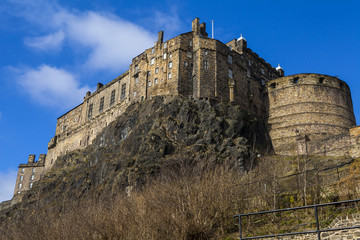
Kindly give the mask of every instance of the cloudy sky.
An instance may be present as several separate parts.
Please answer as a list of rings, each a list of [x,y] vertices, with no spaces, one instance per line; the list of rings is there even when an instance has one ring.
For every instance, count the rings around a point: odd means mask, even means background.
[[[17,168],[20,163],[26,163],[28,155],[46,153],[48,142],[55,132],[56,118],[68,110],[80,103],[86,91],[93,90],[98,82],[107,83],[127,70],[132,58],[153,45],[157,38],[157,31],[165,30],[165,41],[181,33],[191,31],[191,22],[196,16],[208,24],[208,32],[211,33],[211,20],[215,21],[215,37],[224,43],[239,37],[241,33],[247,40],[248,46],[275,67],[279,62],[287,75],[312,72],[338,76],[349,84],[352,91],[356,117],[360,119],[360,85],[357,71],[360,65],[360,16],[358,12],[360,1],[307,0],[301,1],[220,1],[162,1],[64,0],[2,0],[0,4],[0,102],[0,197],[0,201],[11,199],[13,191]]]

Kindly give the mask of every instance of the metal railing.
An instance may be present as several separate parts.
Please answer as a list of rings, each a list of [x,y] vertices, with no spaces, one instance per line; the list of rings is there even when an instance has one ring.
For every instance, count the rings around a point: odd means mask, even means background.
[[[239,214],[234,216],[234,218],[238,218],[239,228],[239,240],[265,238],[276,237],[296,235],[307,234],[317,234],[318,240],[321,240],[321,232],[326,232],[344,230],[360,228],[360,225],[353,226],[349,227],[331,228],[324,229],[320,229],[320,226],[318,214],[318,208],[331,205],[338,205],[342,204],[360,202],[360,199],[353,200],[343,201],[320,204],[310,205],[306,206],[289,208],[273,210],[258,212]],[[293,211],[303,209],[308,209],[313,207],[314,211],[314,214],[316,226],[316,230],[305,231],[297,232],[293,232],[274,234],[257,236],[249,237],[242,237],[242,228],[241,221],[243,217],[257,215],[272,213],[289,211]]]

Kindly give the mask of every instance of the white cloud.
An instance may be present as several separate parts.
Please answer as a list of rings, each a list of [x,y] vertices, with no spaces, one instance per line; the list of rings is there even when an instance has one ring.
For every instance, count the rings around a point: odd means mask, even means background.
[[[70,15],[63,15],[66,26],[64,29],[70,42],[90,49],[90,53],[86,63],[88,69],[116,71],[128,66],[132,58],[134,57],[146,49],[152,46],[156,37],[142,28],[129,22],[108,14],[106,16],[95,12],[86,12],[80,16]]]
[[[61,48],[63,41],[65,37],[64,33],[61,31],[59,31],[52,34],[50,34],[46,36],[41,37],[27,38],[24,40],[25,44],[31,47],[36,48],[42,50],[46,50],[57,49]]]
[[[88,86],[80,87],[79,84],[74,75],[62,69],[60,69],[46,65],[42,65],[35,69],[28,69],[22,70],[21,74],[18,77],[18,82],[22,89],[29,94],[34,101],[46,106],[58,107],[62,109],[66,109],[74,106],[80,103],[85,95],[86,91],[90,91]]]
[[[9,200],[12,198],[14,191],[16,180],[17,175],[17,171],[13,170],[8,170],[8,172],[0,172],[0,181],[1,185],[0,190],[0,202],[4,201]]]

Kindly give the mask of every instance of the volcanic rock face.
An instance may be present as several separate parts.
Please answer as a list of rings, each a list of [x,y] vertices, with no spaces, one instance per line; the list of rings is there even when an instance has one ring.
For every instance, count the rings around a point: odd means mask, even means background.
[[[240,110],[237,106],[227,105],[221,103],[190,99],[179,96],[173,97],[157,97],[139,104],[131,105],[123,115],[107,126],[91,145],[84,149],[71,152],[59,158],[51,171],[36,184],[33,189],[24,195],[23,202],[35,202],[35,199],[40,199],[46,204],[52,204],[58,201],[61,195],[75,199],[90,193],[100,194],[105,193],[114,193],[136,187],[140,187],[148,180],[162,172],[171,171],[176,171],[180,164],[185,164],[207,168],[226,162],[242,170],[247,166],[250,155],[255,153],[253,146],[257,146],[256,150],[267,148],[270,144],[262,121],[251,117],[248,113]]]

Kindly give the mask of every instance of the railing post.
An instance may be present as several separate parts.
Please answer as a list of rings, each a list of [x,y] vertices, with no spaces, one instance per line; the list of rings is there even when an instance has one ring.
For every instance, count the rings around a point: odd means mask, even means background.
[[[242,240],[242,234],[241,221],[241,217],[239,214],[239,240]]]
[[[317,230],[318,240],[322,239],[321,238],[320,229],[318,216],[318,212],[317,205],[314,206],[315,210],[316,225]]]

